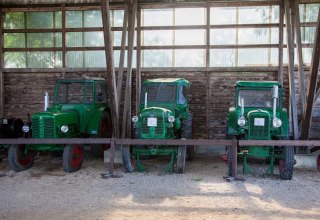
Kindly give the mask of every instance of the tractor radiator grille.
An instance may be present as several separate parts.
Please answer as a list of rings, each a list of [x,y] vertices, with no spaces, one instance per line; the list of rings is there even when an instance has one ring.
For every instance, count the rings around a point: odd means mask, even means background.
[[[251,139],[262,140],[266,140],[270,139],[270,124],[269,115],[255,114],[251,114],[248,120],[248,138]],[[256,123],[255,125],[255,121],[256,119]],[[261,123],[257,123],[257,121],[259,122]],[[264,123],[261,122],[264,121]]]
[[[32,134],[33,138],[55,138],[54,121],[54,119],[52,118],[44,118],[40,120],[39,118],[34,118],[32,122]]]
[[[163,135],[164,133],[164,128],[163,117],[157,117],[157,127],[155,127],[155,133],[153,134],[158,135]],[[147,123],[148,119],[148,117],[144,117],[142,123],[142,134],[150,134],[151,132],[152,127],[148,127]]]

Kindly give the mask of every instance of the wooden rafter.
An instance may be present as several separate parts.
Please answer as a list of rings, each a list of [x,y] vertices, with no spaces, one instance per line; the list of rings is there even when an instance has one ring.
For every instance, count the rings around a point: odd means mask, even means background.
[[[311,124],[312,116],[313,105],[315,97],[316,88],[318,80],[319,67],[320,51],[320,12],[319,10],[318,17],[318,21],[316,30],[315,34],[315,38],[313,52],[311,64],[310,74],[310,78],[308,87],[308,91],[307,104],[304,116],[302,123],[302,126],[301,139],[306,140],[309,138],[309,133]]]

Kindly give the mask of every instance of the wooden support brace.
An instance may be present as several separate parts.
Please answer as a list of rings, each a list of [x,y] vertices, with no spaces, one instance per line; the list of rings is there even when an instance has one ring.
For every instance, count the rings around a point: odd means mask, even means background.
[[[317,26],[315,34],[315,39],[312,58],[311,65],[310,74],[310,78],[308,88],[308,93],[306,110],[304,116],[302,123],[302,126],[301,139],[306,140],[309,138],[309,133],[311,124],[312,116],[313,103],[314,103],[316,88],[318,80],[319,67],[320,49],[320,12],[319,10],[318,17]]]
[[[279,65],[278,74],[278,80],[282,85],[283,83],[283,38],[284,20],[284,0],[280,0],[279,17],[279,45],[278,52],[279,50],[278,57],[278,67]]]
[[[292,24],[290,14],[289,0],[285,1],[285,11],[286,19],[287,39],[287,43],[288,47],[287,49],[288,53],[289,67],[288,65],[289,77],[289,95],[291,103],[292,112],[292,116],[293,134],[295,140],[299,139],[298,125],[297,110],[297,106],[295,96],[295,87],[294,78],[295,80],[294,73],[294,51],[293,46],[294,44],[292,36]]]
[[[301,105],[301,112],[302,118],[305,111],[306,103],[305,81],[305,79],[303,65],[303,56],[302,52],[301,33],[300,21],[299,10],[299,2],[300,1],[296,0],[294,2],[294,4],[292,4],[293,8],[293,21],[295,28],[296,43],[297,47],[298,63],[299,80]]]
[[[126,47],[127,33],[128,15],[128,7],[126,6],[125,8],[123,22],[122,35],[121,44],[121,48],[119,66],[118,72],[117,89],[117,93],[118,101],[117,106],[118,104],[118,109],[120,109],[121,101],[123,80],[124,62]]]
[[[119,116],[118,107],[117,103],[118,103],[117,97],[116,84],[115,74],[114,67],[113,52],[111,32],[110,12],[109,1],[107,0],[101,0],[101,8],[103,25],[105,52],[107,68],[106,78],[107,84],[108,93],[111,98],[111,103],[110,101],[111,109],[112,121],[113,131],[112,138],[119,138],[118,120]],[[110,160],[109,169],[109,174],[112,177],[117,177],[114,175],[113,168],[114,160],[112,159],[115,155],[115,147],[114,140],[111,144]]]

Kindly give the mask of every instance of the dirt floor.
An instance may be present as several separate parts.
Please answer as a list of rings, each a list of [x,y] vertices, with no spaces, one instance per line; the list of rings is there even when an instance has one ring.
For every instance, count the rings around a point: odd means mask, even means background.
[[[121,166],[116,166],[116,173],[124,175],[120,178],[102,179],[100,174],[107,170],[101,159],[86,158],[81,170],[75,173],[68,174],[63,171],[61,157],[41,156],[36,159],[33,167],[26,171],[17,173],[9,170],[6,157],[0,163],[0,205],[0,219],[88,219],[118,219],[231,219],[320,219],[320,173],[316,171],[304,170],[295,170],[293,180],[289,181],[282,181],[276,176],[264,178],[258,175],[262,168],[257,167],[256,177],[246,176],[246,181],[236,181],[228,182],[222,178],[226,174],[227,168],[226,163],[218,156],[198,156],[194,161],[187,164],[186,174],[161,174],[161,166],[164,166],[165,160],[145,161],[149,171],[142,173],[124,173]]]

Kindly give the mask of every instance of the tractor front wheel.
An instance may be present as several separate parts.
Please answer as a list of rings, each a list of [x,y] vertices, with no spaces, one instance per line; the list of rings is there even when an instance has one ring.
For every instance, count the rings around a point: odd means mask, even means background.
[[[294,161],[294,147],[290,146],[286,146],[285,148],[284,146],[283,158],[279,159],[279,168],[280,178],[284,180],[292,180]]]
[[[34,157],[33,152],[27,149],[26,150],[26,145],[22,144],[18,144],[14,145],[10,145],[9,147],[8,154],[8,160],[10,168],[15,171],[18,172],[25,170],[26,170],[32,167],[34,161]]]
[[[83,146],[79,144],[74,144],[76,145],[69,145],[65,146],[63,153],[63,167],[64,171],[68,173],[75,172],[81,169],[84,159],[84,153]]]
[[[184,173],[185,169],[186,153],[186,146],[182,145],[180,146],[178,146],[177,161],[177,173],[182,174]]]
[[[189,113],[187,118],[186,118],[182,120],[181,131],[181,138],[190,139],[192,139],[192,121],[193,115],[190,113]],[[192,161],[194,159],[195,151],[195,147],[193,146],[187,146],[186,151],[186,158],[188,161]]]
[[[232,168],[233,170],[232,163],[233,158],[232,155],[233,157],[232,151],[232,147],[228,147],[227,152],[227,156],[228,172],[228,176],[232,176]]]

